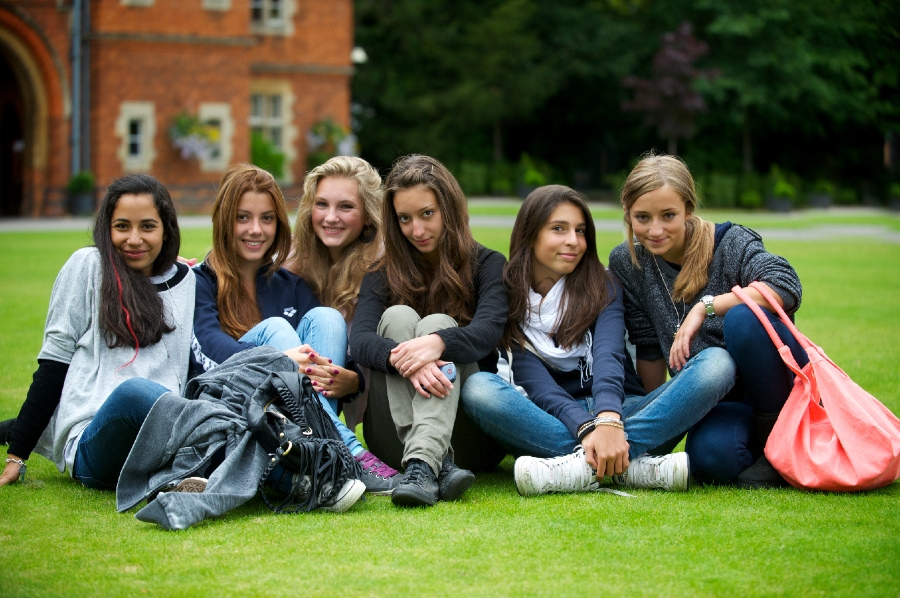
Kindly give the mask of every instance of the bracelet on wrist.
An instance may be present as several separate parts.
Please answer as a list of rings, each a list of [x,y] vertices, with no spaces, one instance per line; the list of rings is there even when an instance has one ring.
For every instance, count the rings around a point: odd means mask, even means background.
[[[26,462],[22,459],[10,458],[6,458],[4,463],[15,463],[19,465],[19,478],[23,483],[25,480],[25,476],[27,468]]]
[[[599,416],[594,419],[594,425],[608,425],[624,429],[624,424],[621,419],[614,418],[605,416]]]
[[[591,421],[586,422],[579,427],[577,433],[577,438],[580,444],[583,440],[583,439],[595,429],[595,424],[594,420],[589,420]]]
[[[613,427],[617,429],[622,430],[624,431],[624,427],[610,422],[600,422],[595,424],[595,428],[601,426],[606,426]]]

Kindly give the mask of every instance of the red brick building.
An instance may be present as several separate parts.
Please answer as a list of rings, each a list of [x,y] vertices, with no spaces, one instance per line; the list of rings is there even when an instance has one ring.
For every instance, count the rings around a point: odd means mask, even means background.
[[[89,170],[95,175],[98,196],[112,179],[129,172],[148,172],[165,183],[184,211],[207,211],[218,179],[230,163],[250,160],[251,131],[259,134],[285,156],[283,186],[287,196],[296,196],[306,169],[307,135],[314,123],[328,117],[345,127],[349,122],[353,34],[352,0],[0,0],[0,216],[57,216],[67,213],[66,185],[74,171]],[[189,115],[205,125],[213,145],[200,157],[184,158],[174,146],[170,129],[178,115]]]

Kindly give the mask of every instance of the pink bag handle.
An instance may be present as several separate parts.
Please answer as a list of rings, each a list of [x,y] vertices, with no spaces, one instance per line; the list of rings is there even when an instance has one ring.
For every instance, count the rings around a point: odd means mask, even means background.
[[[779,316],[781,320],[805,350],[816,346],[802,333],[797,329],[795,325],[777,301],[774,294],[769,287],[762,283],[755,281],[750,283],[750,286],[762,294]]]
[[[802,374],[800,369],[790,350],[777,333],[768,318],[764,315],[763,310],[738,284],[731,289],[733,293],[745,303],[755,314],[773,342],[786,365],[796,374]],[[749,286],[760,292],[778,314],[781,320],[789,329],[804,349],[815,347],[796,327],[775,299],[771,291],[763,283],[753,282]]]

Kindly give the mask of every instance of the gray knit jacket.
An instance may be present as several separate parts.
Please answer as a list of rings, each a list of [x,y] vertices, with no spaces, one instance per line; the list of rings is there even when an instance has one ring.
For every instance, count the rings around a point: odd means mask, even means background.
[[[718,295],[730,292],[734,285],[746,286],[753,281],[764,282],[782,298],[786,312],[792,314],[798,309],[801,301],[802,289],[798,275],[785,258],[767,252],[759,235],[746,227],[725,223],[716,226],[716,246],[710,267],[708,284],[692,299],[686,303],[676,301],[673,306],[670,293],[679,272],[662,258],[654,256],[636,242],[635,249],[640,268],[633,265],[627,244],[623,243],[613,249],[609,258],[609,267],[621,283],[624,290],[626,326],[630,341],[636,346],[636,358],[644,360],[668,359],[675,331],[686,313],[705,295]],[[724,347],[723,318],[707,318],[691,344],[692,356],[709,347]]]

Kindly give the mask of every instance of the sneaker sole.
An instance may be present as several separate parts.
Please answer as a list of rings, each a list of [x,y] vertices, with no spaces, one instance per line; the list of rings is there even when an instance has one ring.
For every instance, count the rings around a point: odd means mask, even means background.
[[[168,492],[202,493],[205,491],[208,481],[207,479],[196,477],[193,477],[182,480]]]
[[[399,482],[399,474],[397,474],[391,478],[384,478],[378,477],[377,480],[380,485],[366,485],[366,493],[377,496],[390,496],[396,487],[396,482]],[[365,484],[365,480],[361,481]]]
[[[674,491],[678,492],[686,492],[691,489],[691,458],[686,452],[684,455],[684,488],[679,488]]]
[[[340,513],[345,512],[355,505],[363,495],[366,489],[365,484],[359,480],[353,479],[346,482],[342,490],[335,502],[329,505],[319,507],[322,511]]]
[[[440,500],[449,501],[454,501],[459,499],[473,484],[475,480],[475,476],[471,471],[458,469],[444,478],[445,483],[439,483],[439,495]]]
[[[434,506],[439,498],[435,495],[431,495],[423,490],[415,490],[418,486],[408,490],[399,485],[390,496],[393,504],[399,506],[411,507]]]

